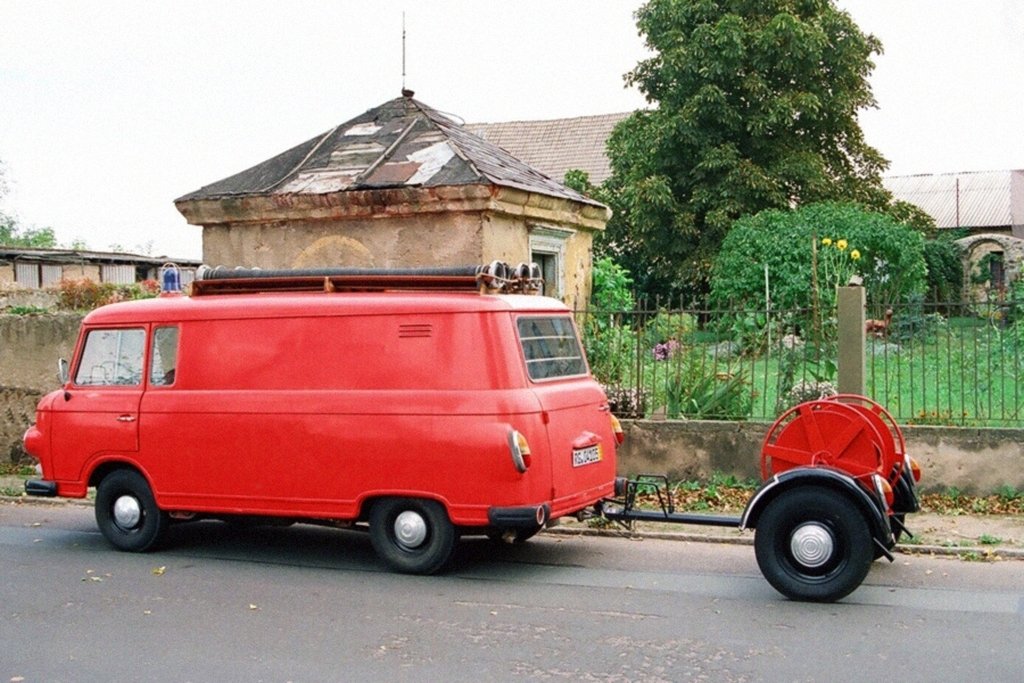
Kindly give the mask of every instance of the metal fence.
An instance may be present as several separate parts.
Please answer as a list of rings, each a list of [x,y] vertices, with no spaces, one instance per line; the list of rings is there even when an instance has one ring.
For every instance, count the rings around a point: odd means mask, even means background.
[[[835,391],[837,349],[835,312],[820,313],[809,309],[777,310],[660,305],[656,303],[630,311],[581,311],[576,314],[593,372],[606,388],[614,410],[623,417],[772,420],[794,404]],[[902,304],[867,312],[865,375],[866,394],[886,407],[900,423],[1024,428],[1024,301],[1003,300],[980,303]]]

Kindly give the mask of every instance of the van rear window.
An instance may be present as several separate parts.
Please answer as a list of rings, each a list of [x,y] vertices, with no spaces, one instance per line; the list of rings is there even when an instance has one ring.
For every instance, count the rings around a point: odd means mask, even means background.
[[[518,320],[518,331],[530,379],[537,380],[550,379],[587,374],[587,368],[575,329],[569,317],[523,317]]]

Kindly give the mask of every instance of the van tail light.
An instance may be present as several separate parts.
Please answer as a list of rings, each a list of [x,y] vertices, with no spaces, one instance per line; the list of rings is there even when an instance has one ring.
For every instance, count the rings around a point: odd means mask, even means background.
[[[886,478],[878,474],[874,474],[873,478],[876,490],[879,495],[885,502],[887,509],[891,510],[894,500],[894,493],[892,488]]]
[[[516,430],[511,430],[508,435],[508,444],[514,466],[518,472],[525,473],[530,466],[531,462],[531,451],[526,437]]]
[[[920,464],[913,458],[908,456],[907,458],[910,469],[915,483],[920,482],[922,471]]]
[[[625,441],[625,436],[620,421],[616,416],[609,414],[610,420],[616,443],[621,445]]]

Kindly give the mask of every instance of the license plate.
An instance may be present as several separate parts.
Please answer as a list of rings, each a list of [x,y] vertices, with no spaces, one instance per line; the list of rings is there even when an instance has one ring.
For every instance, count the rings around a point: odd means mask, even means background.
[[[586,448],[580,449],[574,449],[572,455],[572,463],[573,467],[578,467],[598,462],[602,460],[601,448],[600,444]]]

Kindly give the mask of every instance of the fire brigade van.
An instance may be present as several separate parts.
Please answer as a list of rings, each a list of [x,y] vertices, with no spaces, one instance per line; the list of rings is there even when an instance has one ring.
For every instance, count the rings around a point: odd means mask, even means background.
[[[614,494],[616,444],[622,434],[600,386],[590,374],[570,310],[557,300],[529,293],[539,285],[537,267],[493,264],[485,267],[407,271],[345,270],[274,271],[206,269],[198,274],[190,295],[166,293],[154,299],[106,305],[85,316],[71,363],[61,363],[63,387],[43,397],[24,440],[26,450],[40,461],[42,476],[25,484],[28,494],[82,498],[95,486],[95,520],[106,539],[119,550],[146,551],[156,547],[171,522],[213,518],[301,521],[367,529],[376,552],[395,571],[430,574],[447,566],[461,534],[482,534],[521,542],[558,518],[581,511]]]

